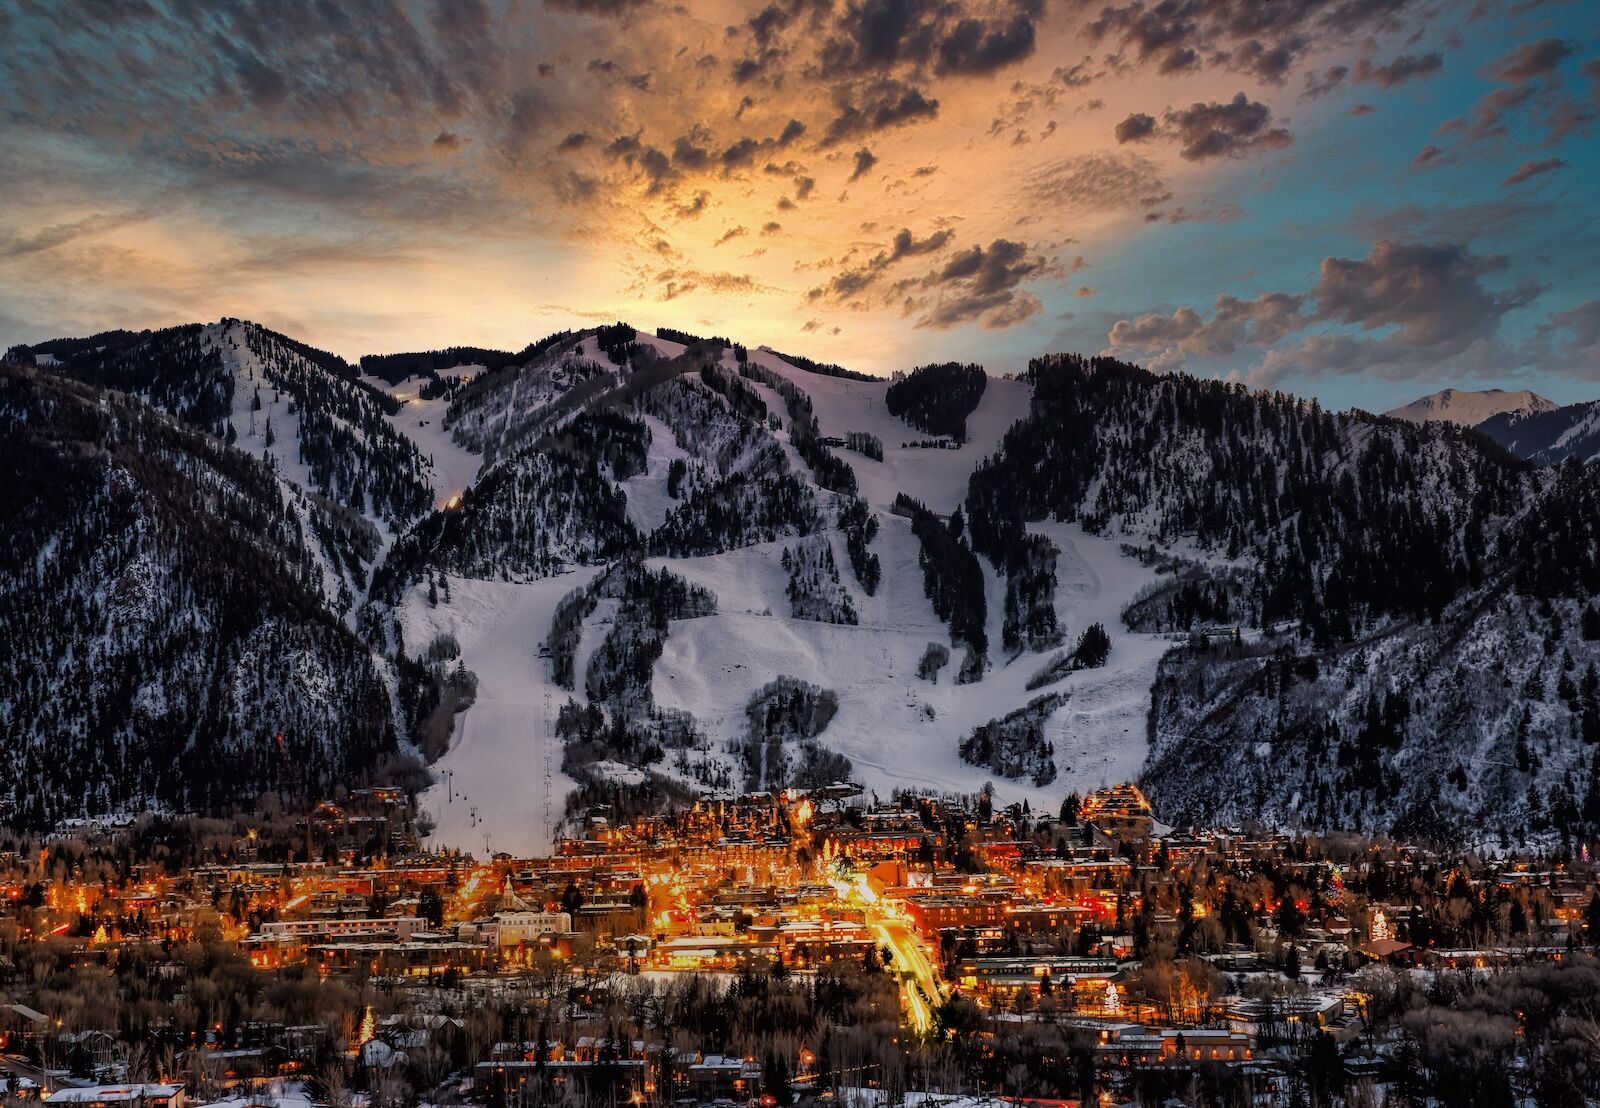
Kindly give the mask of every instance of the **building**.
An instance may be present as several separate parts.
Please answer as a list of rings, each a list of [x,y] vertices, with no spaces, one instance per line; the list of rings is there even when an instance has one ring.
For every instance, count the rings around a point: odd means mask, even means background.
[[[70,1105],[76,1108],[184,1108],[187,1103],[183,1084],[136,1084],[102,1085],[74,1088],[60,1088],[46,1097],[45,1102],[52,1105]]]

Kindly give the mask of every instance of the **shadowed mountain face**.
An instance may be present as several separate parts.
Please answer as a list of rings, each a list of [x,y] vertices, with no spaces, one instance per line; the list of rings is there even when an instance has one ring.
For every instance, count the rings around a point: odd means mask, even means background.
[[[249,801],[265,788],[325,790],[394,749],[395,733],[378,661],[335,616],[323,589],[323,562],[317,532],[335,536],[343,526],[336,513],[307,496],[289,496],[269,466],[130,397],[27,369],[0,369],[0,472],[9,491],[0,514],[0,699],[6,719],[3,800],[14,817],[39,826],[66,816],[154,807],[204,808]]]
[[[1585,462],[1600,457],[1600,400],[1565,406],[1548,411],[1503,413],[1485,420],[1476,429],[1515,454],[1543,465],[1556,464],[1570,458]]]

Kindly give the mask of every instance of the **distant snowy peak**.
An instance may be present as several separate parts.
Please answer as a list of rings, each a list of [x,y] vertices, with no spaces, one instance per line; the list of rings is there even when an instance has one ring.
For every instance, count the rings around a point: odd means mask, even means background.
[[[1555,403],[1529,390],[1510,391],[1501,389],[1477,390],[1462,390],[1447,388],[1420,398],[1408,404],[1385,412],[1387,416],[1415,423],[1438,420],[1474,427],[1495,416],[1509,413],[1530,414],[1554,411],[1557,407]]]

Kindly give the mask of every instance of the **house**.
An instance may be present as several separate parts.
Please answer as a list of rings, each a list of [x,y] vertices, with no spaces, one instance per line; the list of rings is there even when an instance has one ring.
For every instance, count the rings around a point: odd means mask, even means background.
[[[111,1073],[119,1064],[119,1044],[116,1038],[107,1032],[96,1030],[63,1033],[59,1038],[59,1056],[65,1059],[68,1065],[76,1073],[97,1075],[126,1076],[122,1073]]]
[[[74,1108],[185,1108],[187,1101],[183,1084],[161,1084],[131,1083],[133,1084],[103,1085],[74,1088],[60,1088],[46,1097],[45,1102],[51,1105],[70,1105]]]

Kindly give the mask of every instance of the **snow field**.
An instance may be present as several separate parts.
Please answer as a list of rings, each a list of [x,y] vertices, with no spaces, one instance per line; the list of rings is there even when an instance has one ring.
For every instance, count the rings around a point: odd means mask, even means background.
[[[462,661],[478,678],[477,702],[456,718],[450,749],[432,768],[437,782],[418,801],[436,822],[433,844],[479,853],[504,851],[523,856],[549,851],[566,795],[576,784],[560,772],[561,751],[554,734],[555,714],[570,694],[550,682],[538,648],[548,634],[555,607],[570,590],[587,585],[599,572],[598,567],[585,567],[575,572],[524,584],[449,578],[451,602],[429,607],[425,587],[412,588],[398,614],[409,652],[421,650],[440,633],[454,634],[462,647]]]

